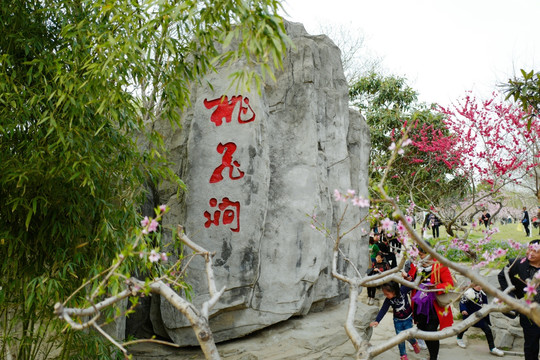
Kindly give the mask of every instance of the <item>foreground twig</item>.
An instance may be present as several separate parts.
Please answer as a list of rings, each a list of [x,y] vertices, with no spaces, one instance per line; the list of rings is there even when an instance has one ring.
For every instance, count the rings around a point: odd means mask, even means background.
[[[63,319],[74,329],[81,330],[92,326],[110,342],[124,353],[126,358],[128,353],[125,347],[136,342],[129,342],[121,344],[105,332],[97,323],[102,310],[131,296],[136,296],[142,293],[145,289],[154,294],[158,294],[164,298],[188,319],[207,360],[219,360],[220,358],[209,324],[209,310],[214,306],[225,291],[225,286],[220,291],[216,290],[215,280],[212,265],[213,254],[191,241],[182,231],[182,227],[178,227],[178,235],[180,240],[194,251],[205,259],[209,292],[211,297],[201,305],[201,309],[197,309],[194,305],[182,297],[163,281],[158,279],[148,283],[133,277],[125,280],[127,288],[116,295],[107,298],[100,302],[86,308],[70,308],[61,303],[55,304],[54,311],[56,315]],[[78,322],[72,319],[76,317],[80,319],[86,317],[93,317],[85,322]],[[106,279],[110,278],[112,274],[107,274]],[[113,271],[118,267],[112,266]]]

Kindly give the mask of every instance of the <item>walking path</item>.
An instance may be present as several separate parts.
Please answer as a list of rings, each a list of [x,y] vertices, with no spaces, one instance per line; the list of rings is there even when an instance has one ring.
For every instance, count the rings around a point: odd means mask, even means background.
[[[347,309],[347,300],[338,305],[317,313],[311,313],[305,316],[294,318],[243,338],[218,344],[218,349],[223,360],[298,360],[302,359],[311,360],[335,360],[354,359],[354,349],[346,334],[343,326]],[[439,360],[493,360],[497,358],[489,353],[486,340],[475,337],[482,333],[471,328],[465,336],[469,347],[465,349],[459,348],[454,337],[442,340],[440,349]],[[179,349],[153,344],[140,344],[129,349],[136,360],[178,360],[183,359],[204,360],[201,350],[194,348],[185,348]],[[391,313],[388,313],[374,331],[371,342],[375,344],[382,342],[395,334]],[[376,357],[375,360],[399,360],[398,346]],[[428,358],[428,350],[423,350],[419,355],[408,349],[409,359],[416,360]],[[523,357],[506,355],[506,359],[519,359]],[[360,298],[360,303],[365,303],[365,290]],[[366,309],[366,305],[361,305],[360,309]],[[378,306],[377,301],[374,306]]]

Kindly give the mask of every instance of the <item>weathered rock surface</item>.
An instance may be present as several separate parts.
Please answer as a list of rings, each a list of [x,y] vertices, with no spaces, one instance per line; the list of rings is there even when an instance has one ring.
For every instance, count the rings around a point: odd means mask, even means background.
[[[367,169],[370,143],[368,126],[359,113],[349,110],[347,87],[341,63],[339,49],[325,36],[312,36],[306,33],[302,25],[291,23],[286,28],[296,46],[287,53],[283,70],[277,72],[277,82],[265,84],[261,92],[231,89],[228,75],[235,69],[226,69],[209,77],[192,92],[192,107],[185,113],[181,130],[168,131],[168,124],[160,124],[180,176],[187,183],[188,193],[178,198],[173,189],[165,184],[159,187],[155,196],[156,203],[166,203],[172,209],[164,220],[164,226],[184,225],[189,237],[210,251],[216,251],[215,270],[217,287],[227,286],[225,293],[213,310],[210,322],[217,342],[235,338],[298,315],[307,314],[313,306],[342,298],[348,289],[331,276],[332,240],[311,228],[308,213],[316,215],[318,221],[323,222],[334,237],[344,204],[332,201],[333,189],[354,189],[367,198]],[[198,344],[187,321],[165,301],[161,300],[158,307],[152,306],[152,320],[155,332],[182,345]],[[346,236],[342,243],[343,252],[362,272],[368,263],[367,238],[362,230],[369,232],[367,223]],[[198,259],[190,263],[187,279],[193,286],[193,303],[197,306],[209,297],[203,262]],[[361,219],[366,210],[355,208],[350,209],[342,225],[342,230]],[[352,273],[352,266],[341,260],[340,271]]]

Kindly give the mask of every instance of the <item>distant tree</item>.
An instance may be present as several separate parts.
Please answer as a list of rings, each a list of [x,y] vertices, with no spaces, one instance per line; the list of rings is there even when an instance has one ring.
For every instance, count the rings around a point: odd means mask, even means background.
[[[504,100],[494,93],[490,99],[480,100],[469,94],[448,108],[440,108],[447,117],[446,124],[452,133],[459,134],[457,146],[463,157],[463,161],[460,165],[460,172],[470,177],[475,184],[485,182],[490,184],[493,191],[510,184],[524,187],[529,189],[540,202],[540,124],[537,117],[532,119],[529,125],[523,120],[529,116],[523,110]]]
[[[538,115],[540,112],[540,72],[535,73],[532,69],[529,73],[521,68],[521,78],[515,77],[513,79],[509,79],[507,84],[503,84],[502,87],[504,91],[507,95],[506,99],[513,98],[513,100],[521,104],[522,110],[528,114],[524,117],[527,119],[529,129],[534,118],[538,119]]]
[[[467,189],[467,179],[455,173],[449,161],[458,161],[450,159],[449,152],[453,147],[455,140],[448,132],[443,121],[444,117],[432,108],[418,102],[417,93],[406,84],[406,79],[395,76],[386,76],[376,73],[372,73],[360,79],[350,87],[349,93],[351,100],[365,116],[370,129],[371,139],[370,168],[370,184],[380,183],[390,157],[392,148],[404,135],[412,141],[411,146],[402,147],[403,154],[399,161],[393,163],[384,182],[397,197],[402,205],[412,202],[421,208],[428,209],[445,198],[458,196]],[[449,148],[443,151],[442,146]]]
[[[320,32],[331,38],[341,51],[341,57],[343,68],[348,84],[353,84],[366,74],[374,72],[381,72],[382,60],[370,52],[365,43],[365,38],[359,29],[354,29],[343,24],[335,25],[322,24],[320,27]]]
[[[520,78],[509,79],[507,84],[503,84],[503,89],[506,94],[506,99],[511,98],[522,106],[522,110],[527,114],[523,117],[527,120],[527,130],[538,135],[540,107],[540,73],[532,71],[528,72],[522,69],[521,71],[522,77]],[[533,191],[540,204],[540,168],[535,166],[531,171],[528,178],[523,179],[523,186]],[[530,143],[529,153],[538,156],[540,153],[540,141]],[[522,126],[520,128],[526,138],[528,136],[525,132]]]
[[[59,357],[109,358],[109,349],[89,340],[93,333],[60,333],[62,325],[53,317],[51,311],[54,302],[67,297],[85,279],[91,278],[108,267],[117,252],[125,246],[130,230],[137,225],[146,181],[172,180],[181,190],[183,184],[169,167],[160,134],[152,128],[153,119],[160,118],[179,123],[179,111],[189,104],[189,86],[215,67],[242,57],[247,60],[246,70],[236,74],[238,80],[253,86],[264,76],[272,76],[271,65],[280,66],[286,38],[282,19],[276,15],[280,5],[275,0],[259,0],[247,2],[221,1],[130,0],[126,1],[9,0],[0,2],[0,225],[0,353],[22,360],[48,357],[59,344],[64,345]],[[74,302],[85,302],[85,295],[77,292]],[[139,139],[148,145],[142,148],[137,145]]]

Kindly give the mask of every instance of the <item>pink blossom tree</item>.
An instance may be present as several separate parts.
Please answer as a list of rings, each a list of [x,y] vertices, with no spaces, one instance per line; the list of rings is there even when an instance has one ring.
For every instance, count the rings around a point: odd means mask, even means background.
[[[437,162],[445,164],[454,178],[468,179],[470,188],[468,194],[458,199],[449,199],[442,196],[438,199],[432,199],[432,208],[441,215],[450,210],[454,221],[448,216],[444,222],[450,235],[454,235],[453,228],[457,219],[462,219],[465,214],[478,213],[487,208],[481,204],[499,204],[490,210],[497,214],[504,205],[500,200],[500,190],[510,184],[528,189],[540,200],[540,125],[536,117],[532,120],[530,128],[524,119],[527,115],[523,110],[494,93],[488,100],[480,100],[469,93],[449,107],[440,107],[439,110],[445,117],[446,132],[423,124],[421,129],[411,132],[412,143],[418,154],[423,155],[412,158],[411,162]],[[457,208],[459,202],[462,206]]]
[[[472,177],[475,183],[485,182],[491,185],[492,190],[496,190],[509,183],[529,187],[540,200],[540,189],[539,185],[540,175],[540,125],[537,119],[533,119],[530,129],[524,119],[527,115],[522,109],[493,93],[491,98],[486,100],[480,100],[469,94],[448,108],[442,107],[439,110],[447,116],[446,124],[449,130],[456,135],[457,142],[454,151],[448,154],[453,157],[456,151],[460,152],[462,160],[460,166],[462,172]],[[529,178],[534,179],[532,188]]]

